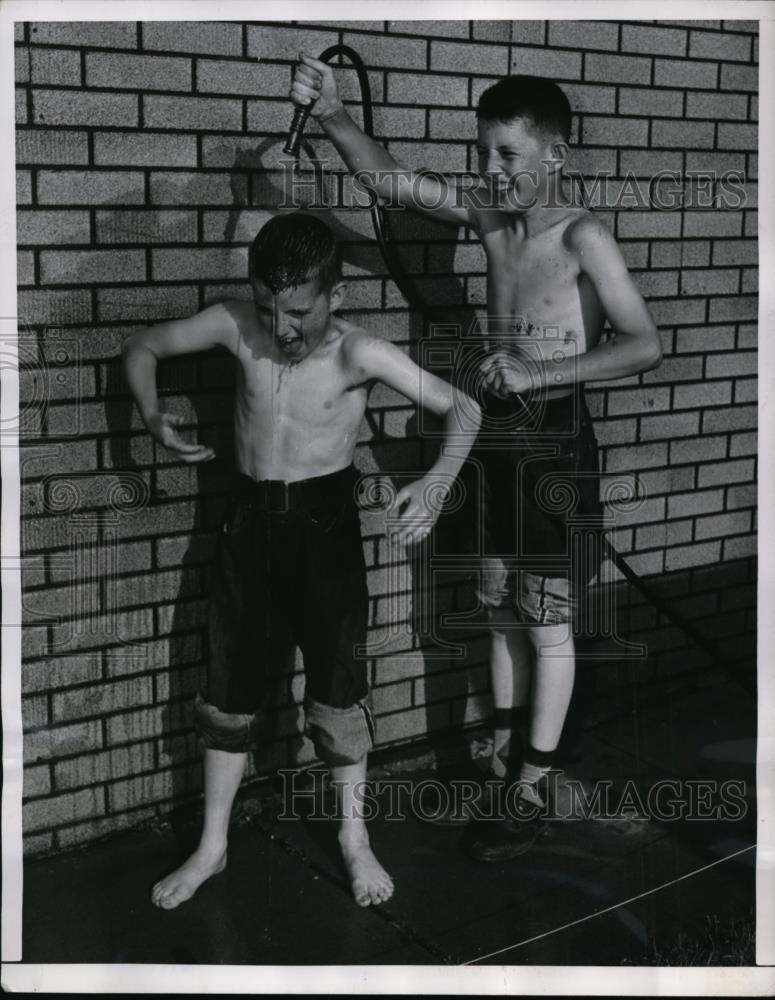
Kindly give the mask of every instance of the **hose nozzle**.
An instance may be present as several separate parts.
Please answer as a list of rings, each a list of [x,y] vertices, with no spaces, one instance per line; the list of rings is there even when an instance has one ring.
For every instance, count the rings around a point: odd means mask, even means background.
[[[288,137],[284,146],[283,152],[294,157],[298,155],[298,151],[304,129],[310,113],[309,107],[298,105],[295,109]]]

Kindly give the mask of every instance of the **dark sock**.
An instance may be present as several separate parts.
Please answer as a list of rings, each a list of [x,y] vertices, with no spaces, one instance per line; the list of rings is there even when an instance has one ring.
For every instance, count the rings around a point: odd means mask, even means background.
[[[527,800],[535,804],[545,805],[544,801],[537,787],[539,781],[549,773],[552,767],[556,751],[541,751],[529,744],[520,770],[518,781],[523,787],[523,794]]]

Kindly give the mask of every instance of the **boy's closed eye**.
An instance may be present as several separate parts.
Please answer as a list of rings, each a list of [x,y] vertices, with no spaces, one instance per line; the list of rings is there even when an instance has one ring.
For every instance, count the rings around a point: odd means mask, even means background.
[[[312,310],[288,310],[287,315],[297,318],[302,318],[310,313]],[[270,317],[274,315],[274,311],[270,307],[257,305],[256,310],[259,314]]]
[[[519,156],[520,154],[517,149],[500,147],[495,151],[503,158],[514,158]],[[485,148],[477,145],[476,150],[478,156],[483,157],[487,155],[489,151]]]

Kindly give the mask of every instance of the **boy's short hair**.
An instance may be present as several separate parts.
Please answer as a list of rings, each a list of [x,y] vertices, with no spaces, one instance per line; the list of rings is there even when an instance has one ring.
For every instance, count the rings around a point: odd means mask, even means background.
[[[327,289],[342,279],[341,264],[341,249],[332,231],[322,220],[307,212],[297,211],[292,213],[276,215],[259,230],[250,248],[248,262],[250,280],[260,280],[276,294],[315,278]]]
[[[507,122],[516,118],[526,118],[536,130],[552,135],[558,135],[567,143],[571,133],[571,108],[566,95],[556,83],[544,78],[526,75],[512,75],[503,78],[482,93],[477,106],[477,120]]]

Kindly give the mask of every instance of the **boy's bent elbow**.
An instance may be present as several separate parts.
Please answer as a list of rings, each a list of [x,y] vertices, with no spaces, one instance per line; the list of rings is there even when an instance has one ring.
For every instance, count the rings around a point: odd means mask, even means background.
[[[658,367],[661,363],[663,354],[661,341],[657,328],[653,327],[648,333],[638,335],[617,333],[613,342],[620,342],[626,349],[625,374],[630,375],[637,374]]]
[[[121,347],[121,355],[124,371],[128,374],[133,370],[137,370],[138,366],[145,369],[149,363],[156,365],[159,359],[142,338],[141,333],[136,333],[126,338]]]
[[[143,350],[148,350],[148,346],[144,341],[142,337],[142,331],[137,331],[126,338],[122,343],[121,352],[125,360]]]
[[[663,349],[660,337],[658,331],[655,326],[653,335],[644,351],[644,366],[642,370],[647,371],[657,368],[661,363],[663,359]]]
[[[661,346],[656,350],[651,361],[648,366],[645,370],[650,370],[655,369],[661,365],[663,357],[663,352]]]
[[[136,356],[138,345],[134,335],[130,335],[123,342],[121,346],[121,356],[124,369],[128,370],[131,365],[133,360]]]

